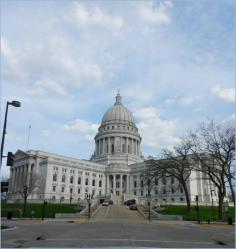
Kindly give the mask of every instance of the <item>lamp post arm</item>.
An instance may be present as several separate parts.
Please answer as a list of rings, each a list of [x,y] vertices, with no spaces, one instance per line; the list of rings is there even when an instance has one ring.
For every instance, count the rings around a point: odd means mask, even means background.
[[[1,168],[3,155],[4,145],[6,130],[7,120],[8,110],[9,102],[7,101],[6,109],[5,114],[4,124],[3,129],[2,137],[1,146],[1,162],[0,166]]]

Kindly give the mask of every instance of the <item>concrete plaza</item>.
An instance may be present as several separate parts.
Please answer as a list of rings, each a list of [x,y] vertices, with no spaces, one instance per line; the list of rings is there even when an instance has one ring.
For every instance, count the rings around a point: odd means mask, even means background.
[[[2,247],[87,247],[171,247],[186,248],[229,247],[234,248],[235,241],[234,236],[234,227],[227,225],[198,225],[190,222],[178,221],[150,221],[144,220],[143,216],[137,211],[129,211],[127,206],[119,205],[106,207],[100,206],[90,220],[85,219],[67,220],[48,220],[42,221],[36,220],[14,221],[2,221],[3,225],[15,226],[14,229],[2,231]]]

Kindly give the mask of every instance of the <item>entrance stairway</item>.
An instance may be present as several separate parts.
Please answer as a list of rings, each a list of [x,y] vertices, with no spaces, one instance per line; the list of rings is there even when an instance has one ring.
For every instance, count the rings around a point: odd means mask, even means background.
[[[123,196],[118,196],[112,195],[111,198],[112,199],[114,204],[122,204],[123,202]]]

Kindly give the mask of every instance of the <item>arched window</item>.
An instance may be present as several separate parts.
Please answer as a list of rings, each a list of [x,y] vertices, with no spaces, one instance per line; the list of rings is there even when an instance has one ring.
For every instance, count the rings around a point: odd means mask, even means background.
[[[159,179],[155,178],[155,183],[156,187],[158,184],[158,180]]]
[[[70,176],[70,183],[73,183],[73,176]]]
[[[99,183],[99,187],[102,187],[102,181],[100,179]]]
[[[85,181],[85,185],[88,185],[88,178],[86,178]]]
[[[92,182],[92,186],[95,186],[95,179],[93,179]]]
[[[65,175],[62,175],[62,182],[65,182]]]
[[[78,180],[78,185],[82,184],[81,183],[81,177],[79,177]]]
[[[140,184],[142,188],[144,185],[143,180],[142,179]]]
[[[53,174],[53,181],[57,181],[57,174]]]

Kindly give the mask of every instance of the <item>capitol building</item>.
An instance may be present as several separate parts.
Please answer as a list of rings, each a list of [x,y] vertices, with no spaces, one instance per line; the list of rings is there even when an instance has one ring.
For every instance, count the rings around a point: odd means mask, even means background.
[[[145,160],[140,150],[142,139],[134,120],[132,113],[123,105],[120,93],[118,92],[113,106],[108,109],[103,116],[101,124],[95,137],[95,149],[93,154],[89,160],[82,160],[41,151],[35,150],[30,150],[26,151],[18,150],[15,154],[14,163],[10,170],[10,174],[8,200],[14,202],[22,199],[20,193],[26,185],[29,190],[28,201],[38,201],[49,200],[47,201],[66,203],[71,202],[76,203],[85,198],[87,193],[94,197],[107,197],[111,198],[116,202],[120,202],[126,199],[133,198],[140,202],[145,201],[147,190],[143,184],[141,176],[145,166]],[[164,201],[170,203],[186,203],[184,191],[178,183],[177,179],[170,177],[164,181],[156,180],[151,192],[153,202],[160,203]],[[212,197],[211,194],[212,185],[209,181],[201,179],[201,172],[192,171],[188,185],[191,201],[195,203],[195,196],[199,195],[199,201],[203,203],[210,203]],[[217,195],[213,196],[215,202],[217,199]]]

